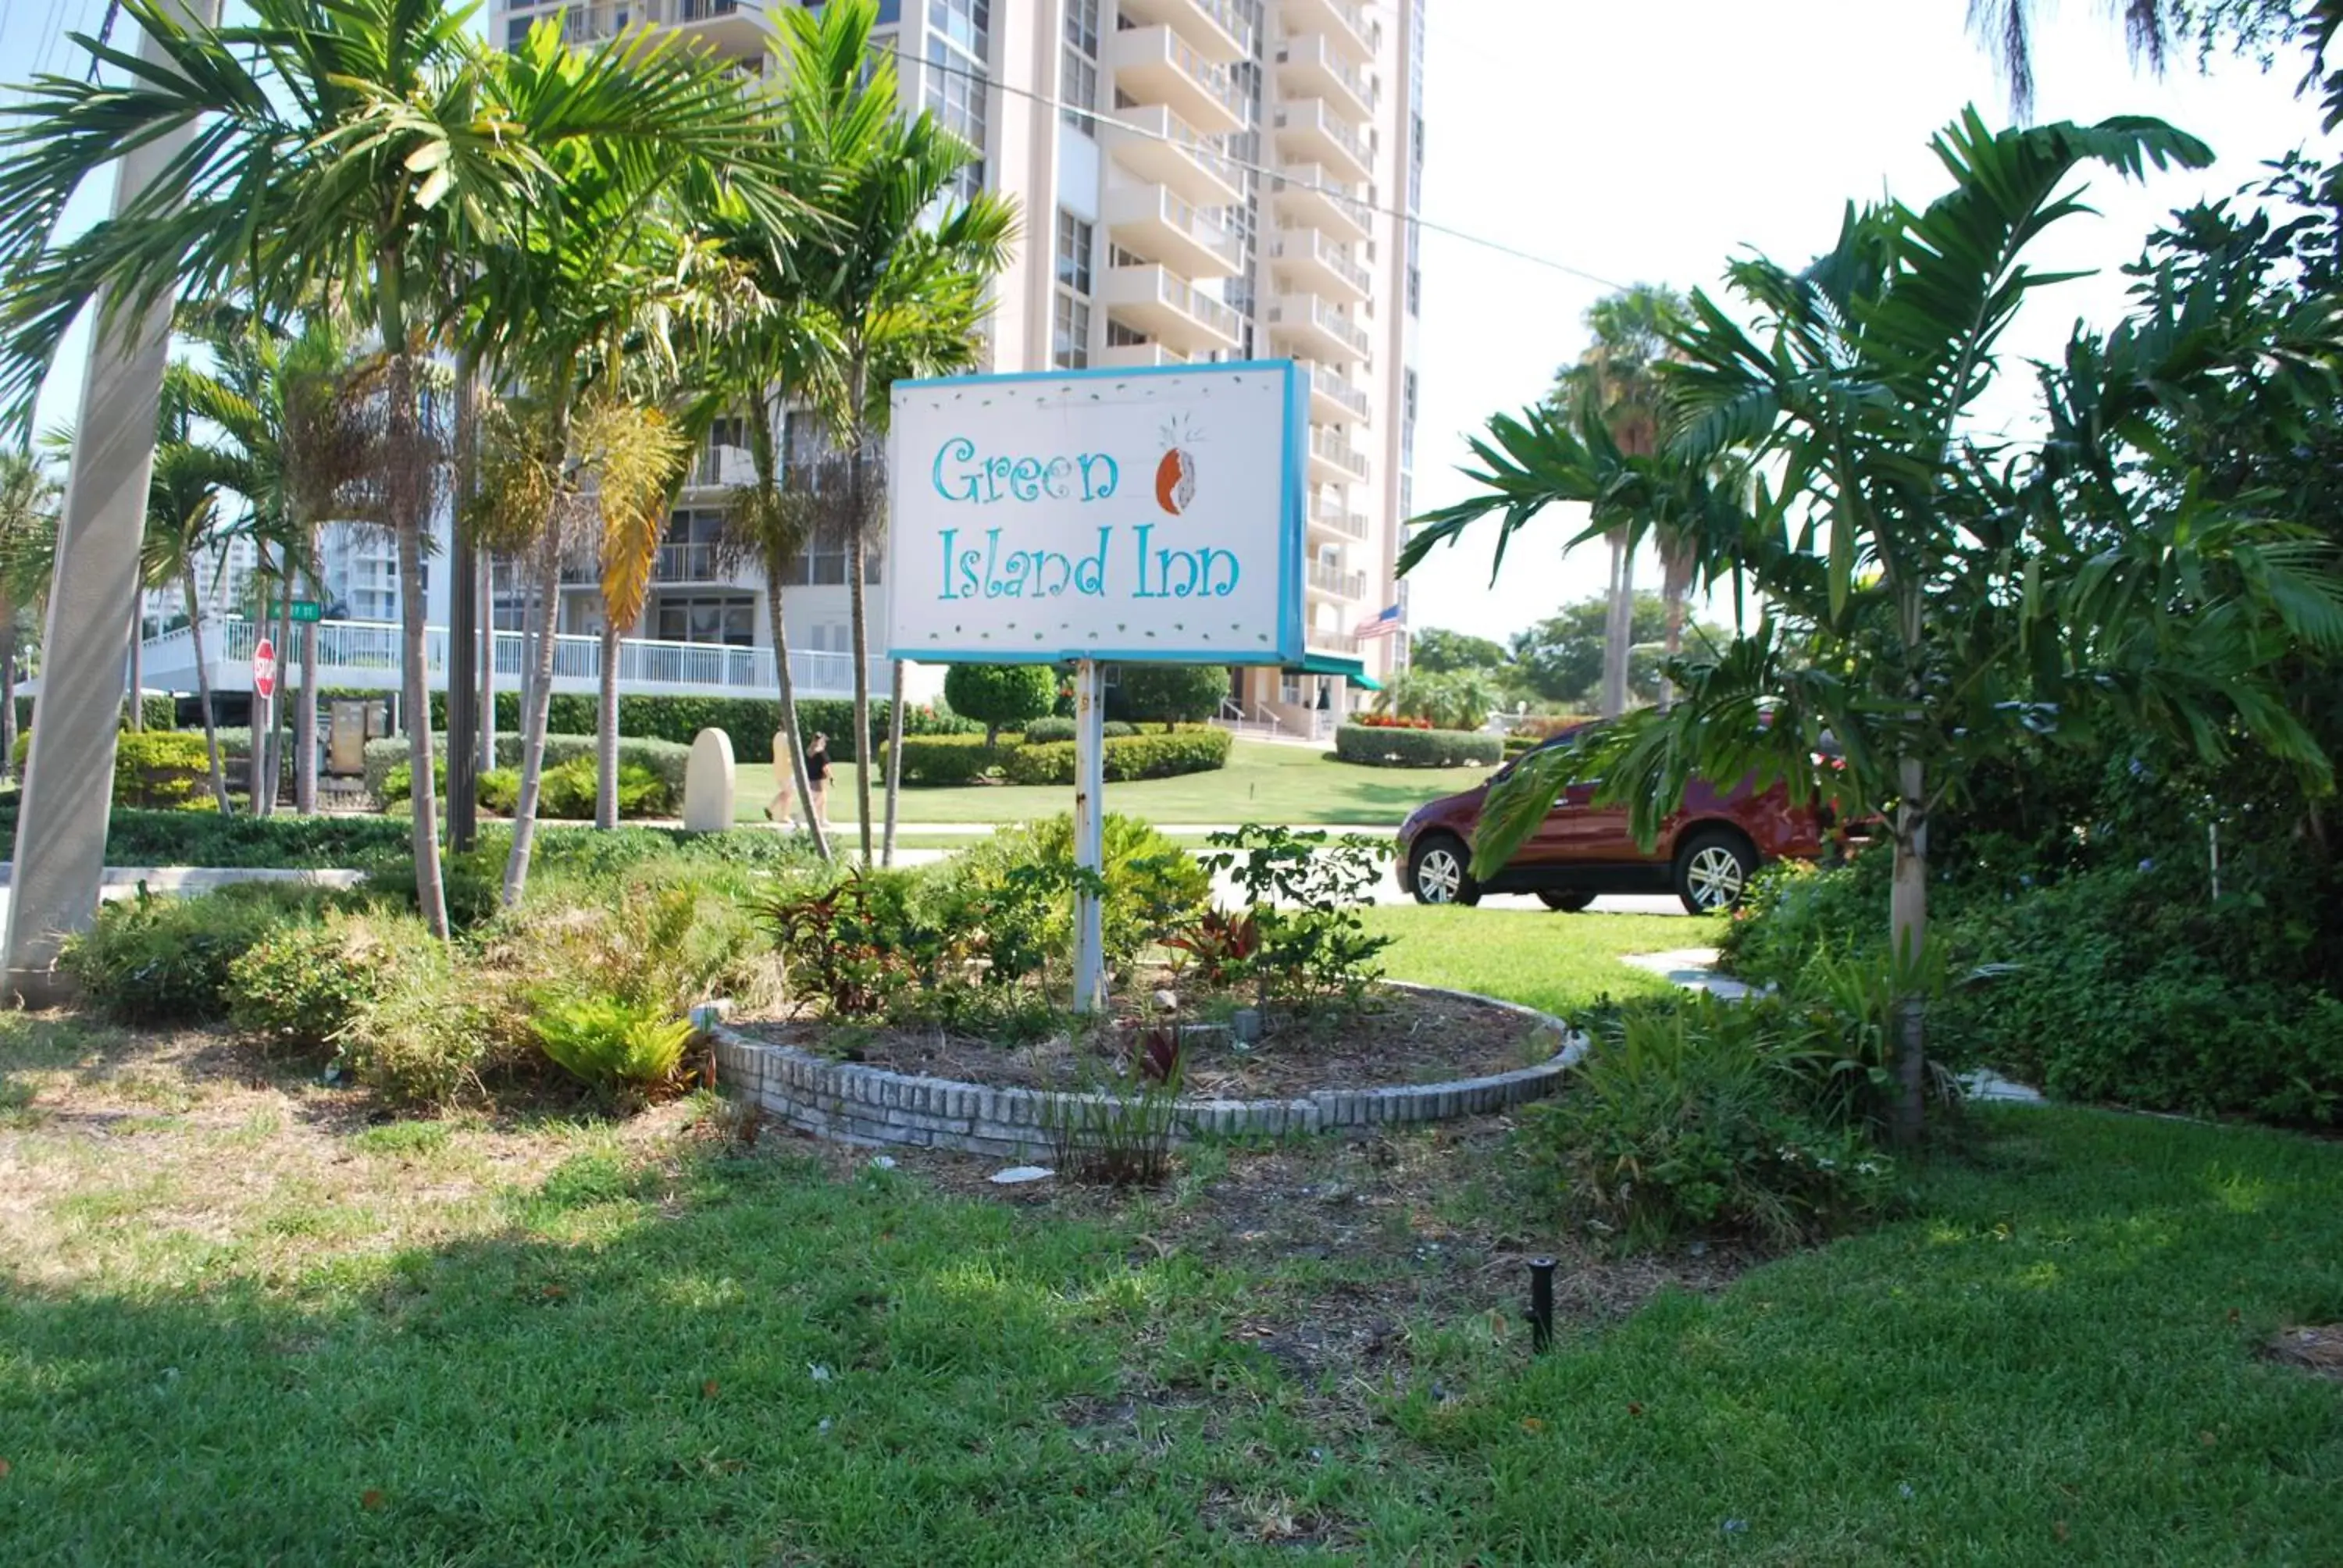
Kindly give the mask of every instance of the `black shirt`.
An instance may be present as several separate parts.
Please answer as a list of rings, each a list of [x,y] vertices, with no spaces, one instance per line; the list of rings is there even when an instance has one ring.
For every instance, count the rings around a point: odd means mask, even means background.
[[[828,776],[830,759],[826,749],[809,750],[807,754],[807,770],[809,783],[825,781]]]

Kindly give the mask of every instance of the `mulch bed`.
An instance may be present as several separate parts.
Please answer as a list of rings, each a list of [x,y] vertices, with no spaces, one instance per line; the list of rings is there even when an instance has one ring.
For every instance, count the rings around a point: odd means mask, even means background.
[[[2268,1346],[2267,1352],[2271,1359],[2328,1378],[2343,1382],[2343,1323],[2317,1326],[2292,1327],[2282,1330]]]
[[[1223,1030],[1189,1035],[1184,1093],[1197,1099],[1291,1099],[1322,1089],[1365,1089],[1443,1082],[1513,1071],[1549,1058],[1557,1045],[1551,1032],[1521,1014],[1483,1002],[1390,988],[1376,988],[1360,1010],[1331,1011],[1313,1018],[1274,1020],[1262,1040],[1246,1047]],[[935,1028],[866,1028],[809,1020],[742,1021],[738,1027],[754,1037],[814,1053],[906,1073],[1001,1088],[1066,1088],[1111,1081],[1133,1051],[1146,1023],[1124,1011],[1103,1040],[1079,1047],[1065,1038],[1017,1048]],[[1192,1010],[1178,1015],[1184,1023],[1201,1021]]]

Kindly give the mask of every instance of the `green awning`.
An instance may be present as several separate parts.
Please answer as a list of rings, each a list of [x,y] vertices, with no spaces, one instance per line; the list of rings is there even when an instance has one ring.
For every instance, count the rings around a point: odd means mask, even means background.
[[[1352,685],[1366,690],[1373,691],[1382,689],[1380,683],[1367,674],[1361,660],[1310,652],[1300,664],[1284,667],[1291,672],[1313,675],[1345,678]]]

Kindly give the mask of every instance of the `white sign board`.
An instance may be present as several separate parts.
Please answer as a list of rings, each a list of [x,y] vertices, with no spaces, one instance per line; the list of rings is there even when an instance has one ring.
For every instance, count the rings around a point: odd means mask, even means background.
[[[939,662],[1148,662],[1193,664],[1287,664],[1302,658],[1303,443],[1307,394],[1292,361],[899,381],[893,388],[887,569],[890,658]]]

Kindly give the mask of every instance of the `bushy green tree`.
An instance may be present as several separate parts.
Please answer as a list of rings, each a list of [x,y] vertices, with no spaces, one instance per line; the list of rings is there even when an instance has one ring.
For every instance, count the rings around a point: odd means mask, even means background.
[[[1231,690],[1226,667],[1127,664],[1120,668],[1118,686],[1109,704],[1118,716],[1137,722],[1161,722],[1168,730],[1182,722],[1197,722],[1212,718]]]
[[[944,689],[945,700],[955,713],[985,724],[987,746],[997,745],[1001,729],[1017,728],[1050,713],[1056,696],[1056,680],[1050,668],[1039,665],[993,665],[957,664],[948,670]]]
[[[1514,659],[1504,646],[1493,640],[1440,628],[1426,628],[1413,633],[1410,648],[1409,668],[1425,674],[1443,674],[1463,669],[1476,669],[1494,674],[1509,670]]]

